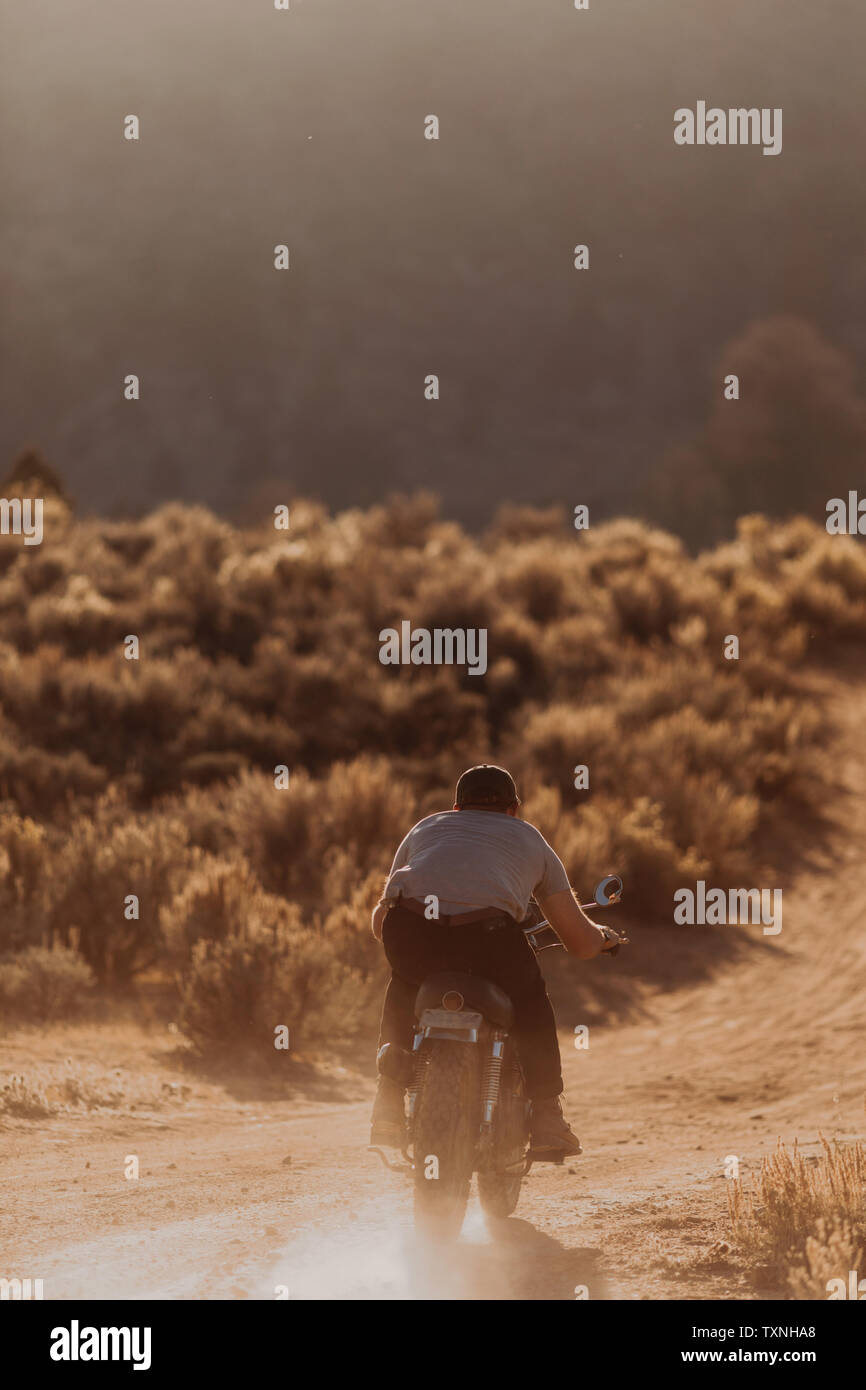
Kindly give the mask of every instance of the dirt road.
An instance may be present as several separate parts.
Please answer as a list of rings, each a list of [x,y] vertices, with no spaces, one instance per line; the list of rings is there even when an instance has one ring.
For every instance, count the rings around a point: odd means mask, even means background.
[[[562,1032],[568,1111],[586,1150],[569,1168],[533,1168],[516,1214],[494,1240],[485,1229],[475,1198],[453,1258],[435,1267],[420,1257],[412,1235],[410,1184],[365,1151],[371,1087],[359,1102],[356,1078],[337,1071],[330,1079],[332,1098],[287,1101],[236,1094],[202,1083],[176,1104],[166,1043],[114,1038],[112,1064],[125,1069],[148,1066],[166,1103],[36,1119],[7,1118],[0,1132],[0,1233],[5,1277],[43,1278],[45,1298],[570,1299],[584,1285],[591,1299],[763,1298],[784,1296],[784,1289],[755,1287],[732,1254],[714,1247],[725,1238],[726,1157],[736,1154],[747,1176],[780,1137],[814,1153],[820,1130],[829,1138],[862,1135],[866,1061],[862,1040],[866,953],[866,794],[865,701],[853,679],[834,685],[838,777],[843,784],[833,835],[784,884],[784,930],[720,970],[711,982],[643,997],[640,1017],[624,1026],[591,1029],[589,1050],[576,1052],[570,1033]],[[3,1050],[3,1071],[24,1073],[47,1057],[35,1038],[20,1034]],[[92,1056],[95,1034],[69,1029],[50,1043],[76,1059]],[[137,1181],[123,1176],[132,1155],[141,1163]],[[635,957],[658,948],[651,939],[635,943]],[[730,927],[759,939],[761,928]]]

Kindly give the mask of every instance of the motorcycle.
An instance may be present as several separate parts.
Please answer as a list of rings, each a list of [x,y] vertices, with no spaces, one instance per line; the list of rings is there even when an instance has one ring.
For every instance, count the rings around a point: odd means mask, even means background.
[[[477,1174],[478,1194],[486,1219],[496,1221],[514,1213],[523,1180],[535,1162],[563,1163],[563,1154],[530,1148],[530,1104],[512,1031],[514,1012],[510,997],[489,979],[446,970],[423,981],[415,999],[416,1024],[412,1053],[388,1043],[379,1050],[378,1070],[408,1090],[407,1140],[403,1166],[390,1163],[381,1150],[375,1150],[386,1165],[413,1174],[416,1230],[437,1238],[455,1238],[462,1227],[473,1173]],[[536,953],[564,945],[549,923],[542,921],[522,928],[530,946]],[[612,905],[621,898],[622,881],[611,875],[598,886],[594,903],[582,905],[586,909]],[[606,954],[616,954],[625,937]]]

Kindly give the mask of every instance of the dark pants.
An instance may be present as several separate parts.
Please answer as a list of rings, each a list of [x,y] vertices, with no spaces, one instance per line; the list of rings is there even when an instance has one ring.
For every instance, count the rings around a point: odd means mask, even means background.
[[[515,1034],[529,1098],[541,1100],[559,1095],[562,1091],[561,1063],[554,1016],[537,960],[518,925],[505,917],[489,922],[451,927],[434,920],[428,920],[400,906],[390,909],[383,924],[383,944],[392,972],[383,1007],[379,1044],[391,1043],[410,1050],[414,1028],[414,1001],[419,986],[428,976],[448,969],[485,977],[508,993],[515,1010]]]

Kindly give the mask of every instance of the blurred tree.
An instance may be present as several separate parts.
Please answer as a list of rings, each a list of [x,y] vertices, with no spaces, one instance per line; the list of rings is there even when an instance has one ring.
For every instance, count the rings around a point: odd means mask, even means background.
[[[37,449],[30,447],[19,454],[5,475],[0,481],[0,493],[4,496],[45,495],[50,494],[60,498],[69,508],[73,509],[73,502],[66,489],[59,474],[53,466],[47,462]]]
[[[824,518],[827,499],[844,493],[861,478],[866,441],[866,402],[859,396],[853,365],[809,322],[793,315],[779,315],[751,324],[723,350],[714,378],[714,398],[704,435],[669,452],[659,472],[647,480],[644,495],[645,510],[701,548],[732,532],[737,517],[756,511],[775,518],[805,513],[818,522]],[[725,399],[722,384],[730,374],[739,378],[739,399]]]
[[[705,449],[710,475],[717,479],[730,519],[747,512],[761,511],[772,517],[804,512],[819,520],[825,515],[826,499],[854,485],[861,475],[866,441],[866,404],[857,393],[854,370],[850,362],[807,321],[793,316],[778,316],[749,326],[741,337],[727,346],[720,363],[715,401],[706,432]],[[730,372],[739,376],[740,398],[735,401],[724,400],[720,384]]]

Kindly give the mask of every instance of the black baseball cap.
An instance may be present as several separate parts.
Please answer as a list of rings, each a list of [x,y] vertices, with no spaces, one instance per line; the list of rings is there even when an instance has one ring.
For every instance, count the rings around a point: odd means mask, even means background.
[[[514,802],[520,803],[513,777],[503,768],[495,765],[481,764],[468,769],[459,778],[456,789],[455,802],[458,807],[469,806],[509,807]]]

